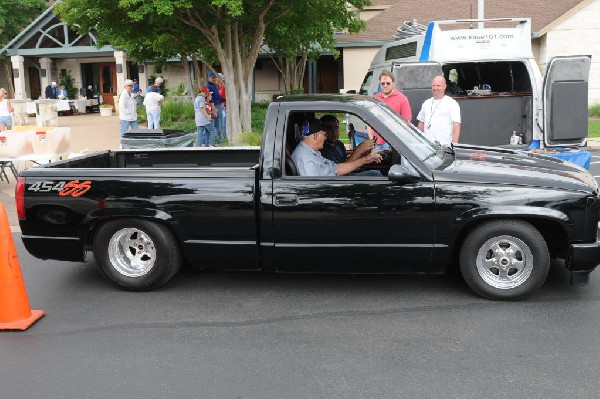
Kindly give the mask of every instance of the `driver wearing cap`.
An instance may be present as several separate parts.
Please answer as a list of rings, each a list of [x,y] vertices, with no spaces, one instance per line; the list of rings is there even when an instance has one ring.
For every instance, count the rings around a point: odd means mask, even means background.
[[[355,160],[337,164],[323,157],[319,151],[324,145],[326,138],[326,134],[325,129],[321,122],[315,119],[304,123],[301,128],[303,138],[293,152],[292,157],[300,176],[339,176],[348,175],[355,170],[365,165],[374,162],[381,163],[381,155],[374,152]],[[382,176],[379,171],[366,171],[352,175]]]

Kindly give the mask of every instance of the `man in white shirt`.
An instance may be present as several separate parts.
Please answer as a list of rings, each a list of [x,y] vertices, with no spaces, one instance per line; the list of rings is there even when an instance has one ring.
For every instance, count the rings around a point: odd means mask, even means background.
[[[446,81],[443,76],[435,76],[432,81],[432,91],[433,97],[424,102],[417,117],[418,123],[418,128],[431,142],[437,142],[442,145],[448,146],[459,141],[461,122],[460,108],[457,102],[453,99],[445,95]]]

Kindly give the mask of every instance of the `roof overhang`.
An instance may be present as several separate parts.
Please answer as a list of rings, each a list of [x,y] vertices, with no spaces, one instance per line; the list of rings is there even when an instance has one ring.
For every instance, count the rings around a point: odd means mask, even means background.
[[[388,43],[394,41],[392,40],[379,40],[375,41],[365,41],[349,42],[351,41],[343,42],[338,42],[335,46],[336,48],[340,48],[363,47],[380,47]]]

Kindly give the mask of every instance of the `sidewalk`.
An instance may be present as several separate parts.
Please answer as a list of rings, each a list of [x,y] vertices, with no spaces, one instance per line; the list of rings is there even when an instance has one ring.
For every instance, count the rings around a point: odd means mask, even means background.
[[[114,113],[109,117],[102,117],[97,113],[90,114],[82,114],[70,116],[60,116],[58,122],[60,127],[71,127],[71,153],[78,153],[84,151],[96,151],[119,148],[120,144],[119,128],[120,124],[118,116]],[[10,182],[0,181],[0,200],[6,208],[9,219],[9,224],[13,232],[19,232],[18,221],[14,199],[15,179],[9,171],[8,173]],[[26,165],[21,164],[17,166],[20,172]]]

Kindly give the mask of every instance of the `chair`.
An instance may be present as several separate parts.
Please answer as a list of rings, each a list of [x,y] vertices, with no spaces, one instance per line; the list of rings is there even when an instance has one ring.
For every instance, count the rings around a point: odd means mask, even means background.
[[[368,133],[358,132],[355,131],[352,136],[353,138],[352,143],[353,149],[356,149],[361,143],[369,138]]]
[[[7,174],[5,168],[9,168],[16,180],[18,177],[18,173],[12,161],[0,161],[0,180],[4,180],[8,183],[10,182]]]
[[[294,162],[291,157],[293,151],[297,145],[302,139],[302,135],[298,124],[296,122],[293,126],[293,135],[290,131],[286,140],[285,157],[285,174],[288,176],[298,176],[297,168]]]
[[[287,147],[286,146],[285,157],[285,172],[286,176],[298,176],[298,171],[296,166],[291,156],[291,153]]]

